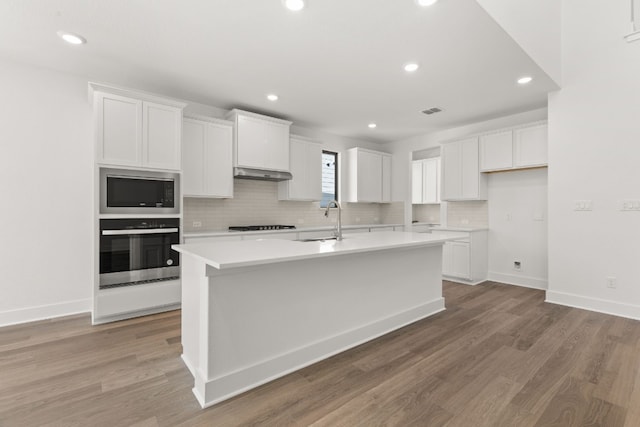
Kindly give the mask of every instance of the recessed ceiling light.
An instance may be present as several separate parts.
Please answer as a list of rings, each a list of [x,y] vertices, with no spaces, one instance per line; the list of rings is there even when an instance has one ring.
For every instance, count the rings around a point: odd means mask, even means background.
[[[284,4],[286,8],[292,11],[298,11],[302,10],[305,6],[305,0],[283,0]]]
[[[519,78],[517,81],[518,84],[523,85],[530,83],[533,79],[531,76],[526,76]]]
[[[373,129],[377,127],[377,124],[375,123],[369,123],[368,126],[369,128]]]
[[[274,94],[268,94],[267,97],[268,100],[271,101],[276,101],[278,100],[278,96]]]
[[[416,63],[408,63],[404,65],[404,70],[408,72],[415,72],[419,67],[420,66]]]
[[[85,38],[77,34],[67,32],[63,31],[58,31],[58,33],[57,33],[62,39],[68,43],[76,45],[84,44],[87,42]]]
[[[425,7],[430,6],[436,3],[439,0],[416,0],[416,3],[420,6]]]

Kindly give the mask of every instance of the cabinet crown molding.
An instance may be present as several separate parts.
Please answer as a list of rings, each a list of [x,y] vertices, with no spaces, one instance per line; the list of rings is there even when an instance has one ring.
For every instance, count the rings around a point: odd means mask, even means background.
[[[272,122],[284,125],[290,126],[293,122],[273,117],[260,114],[238,109],[232,109],[226,116],[227,119],[233,119],[237,116],[243,116]]]
[[[151,93],[113,85],[94,82],[88,82],[89,90],[89,100],[92,105],[93,102],[94,93],[98,92],[138,99],[142,101],[152,102],[165,105],[172,106],[178,108],[183,109],[188,105],[186,102]]]
[[[508,127],[499,128],[486,131],[479,133],[471,134],[451,139],[447,139],[440,142],[440,144],[446,144],[463,140],[478,138],[485,136],[504,132],[513,131],[526,128],[548,124],[548,120],[539,120],[537,121],[524,123]]]
[[[185,120],[186,119],[201,121],[209,122],[215,124],[223,125],[228,126],[233,126],[234,124],[233,122],[228,120],[212,117],[194,114],[186,114],[183,116]]]

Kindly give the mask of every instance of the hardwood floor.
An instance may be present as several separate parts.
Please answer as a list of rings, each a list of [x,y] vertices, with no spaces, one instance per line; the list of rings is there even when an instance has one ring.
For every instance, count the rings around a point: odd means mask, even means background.
[[[271,426],[560,426],[640,426],[640,322],[542,302],[544,292],[489,282],[473,287],[445,282],[446,311],[202,411],[191,393],[192,378],[180,359],[180,312],[172,312],[105,325],[91,326],[88,314],[0,328],[0,426],[235,426],[240,425]]]

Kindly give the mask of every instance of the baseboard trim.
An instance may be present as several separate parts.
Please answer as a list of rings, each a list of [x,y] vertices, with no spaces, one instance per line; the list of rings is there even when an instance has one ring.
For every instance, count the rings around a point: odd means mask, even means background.
[[[548,282],[546,279],[542,279],[534,277],[520,275],[510,274],[489,271],[488,276],[488,280],[517,286],[530,288],[544,290],[548,290]]]
[[[474,286],[485,282],[488,279],[484,279],[477,281],[473,281],[456,277],[454,277],[443,275],[443,280],[444,280],[460,284]]]
[[[60,303],[25,308],[0,312],[0,327],[60,317],[83,313],[89,313],[92,309],[92,299],[82,299],[80,300],[68,301]]]
[[[568,293],[547,290],[545,302],[568,306],[621,317],[628,318],[636,320],[640,320],[640,306],[626,304],[614,301],[597,298],[587,297],[579,295]]]
[[[220,377],[209,379],[202,378],[201,373],[192,367],[188,369],[194,374],[195,386],[193,393],[203,408],[208,407],[266,383],[374,339],[400,328],[445,310],[444,297],[434,300],[397,314],[327,338],[296,349],[263,362]],[[196,389],[203,388],[204,392]]]

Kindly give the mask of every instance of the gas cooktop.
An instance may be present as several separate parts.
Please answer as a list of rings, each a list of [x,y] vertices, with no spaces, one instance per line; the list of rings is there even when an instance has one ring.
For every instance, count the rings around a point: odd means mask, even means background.
[[[296,227],[292,225],[251,225],[247,226],[230,226],[228,231],[252,231],[271,230],[296,229]]]

